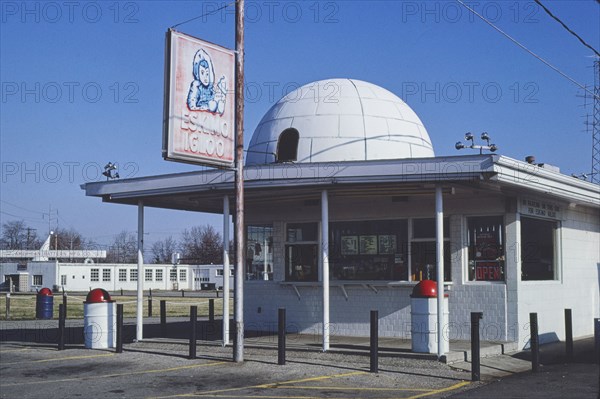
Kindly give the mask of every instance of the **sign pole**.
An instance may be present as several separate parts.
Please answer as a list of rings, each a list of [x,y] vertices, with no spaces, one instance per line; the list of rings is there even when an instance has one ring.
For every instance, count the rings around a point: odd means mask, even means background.
[[[236,198],[235,221],[235,239],[236,249],[234,310],[236,337],[233,354],[234,362],[243,362],[244,338],[243,303],[244,259],[244,193],[243,170],[243,155],[244,141],[243,126],[244,96],[244,0],[236,0],[235,7],[235,17],[236,21],[235,34],[235,48],[236,52],[235,75],[236,95],[235,104],[235,129],[236,133],[235,148],[235,190]]]

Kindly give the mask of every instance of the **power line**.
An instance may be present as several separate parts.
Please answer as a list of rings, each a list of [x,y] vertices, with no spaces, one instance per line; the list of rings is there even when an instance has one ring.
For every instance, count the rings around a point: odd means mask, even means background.
[[[535,0],[535,1],[548,15],[559,23],[565,29],[574,36],[585,46],[592,50],[596,55],[600,57],[600,53],[594,48],[590,45],[576,33],[572,30],[562,21],[557,17],[548,9],[542,4],[540,0]]]
[[[236,3],[233,0],[232,2],[225,4],[222,6],[216,9],[201,15],[171,26],[171,30],[172,29],[176,27],[187,23],[198,19],[204,17],[212,15],[219,11],[224,9]]]
[[[465,4],[462,0],[455,0],[460,4],[472,13],[503,35],[515,44],[533,56],[559,74],[577,86],[581,88],[586,92],[592,96],[592,98],[596,98],[597,95],[591,91],[584,85],[578,82],[562,71],[538,55],[504,31],[496,26],[482,15],[478,13],[473,9]]]
[[[33,213],[35,213],[43,215],[44,213],[45,212],[36,211],[26,208],[22,207],[4,200],[0,200],[0,202],[1,202],[19,209],[22,210]]]

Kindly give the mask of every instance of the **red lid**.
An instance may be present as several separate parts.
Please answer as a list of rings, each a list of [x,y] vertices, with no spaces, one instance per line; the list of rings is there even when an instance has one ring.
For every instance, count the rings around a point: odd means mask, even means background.
[[[98,288],[91,290],[88,294],[86,298],[86,303],[95,303],[112,302],[111,299],[110,295],[106,290]]]
[[[52,291],[48,288],[42,288],[38,293],[38,295],[47,296],[53,296],[53,295]]]
[[[437,282],[432,280],[423,280],[417,284],[413,289],[411,297],[429,298],[433,297],[437,297]]]

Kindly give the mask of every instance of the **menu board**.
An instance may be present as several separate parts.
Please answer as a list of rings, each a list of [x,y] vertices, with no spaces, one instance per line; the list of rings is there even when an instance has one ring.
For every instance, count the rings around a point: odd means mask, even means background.
[[[342,236],[341,239],[341,251],[342,255],[356,255],[359,253],[358,248],[358,236]]]
[[[360,253],[367,255],[377,255],[377,235],[360,235]]]
[[[378,235],[378,242],[379,254],[395,254],[397,246],[396,243],[396,235]]]

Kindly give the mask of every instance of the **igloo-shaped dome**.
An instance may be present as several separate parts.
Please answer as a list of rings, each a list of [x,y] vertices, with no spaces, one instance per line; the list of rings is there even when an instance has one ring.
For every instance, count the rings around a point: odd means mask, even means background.
[[[246,165],[257,165],[281,162],[291,162],[306,163],[434,157],[434,152],[428,133],[416,113],[401,99],[389,91],[371,83],[352,79],[328,79],[307,84],[291,92],[272,106],[259,123],[251,139],[246,156]]]

